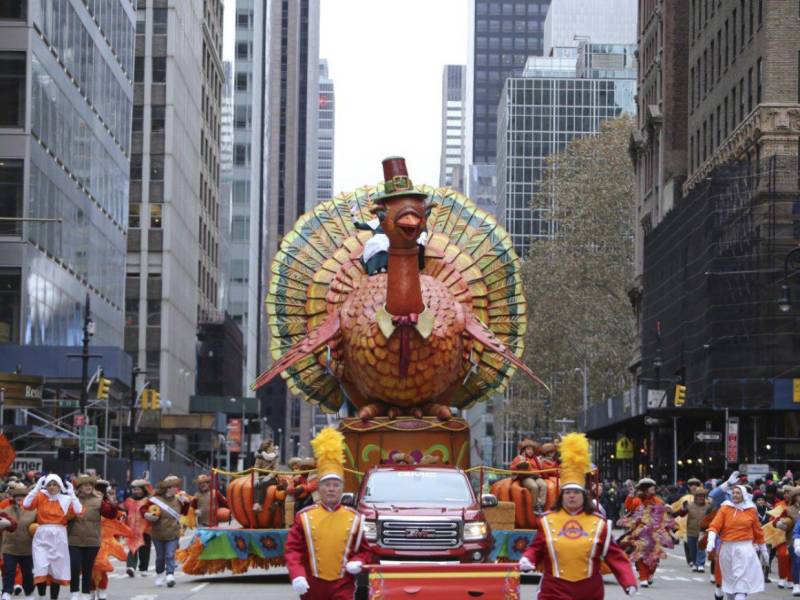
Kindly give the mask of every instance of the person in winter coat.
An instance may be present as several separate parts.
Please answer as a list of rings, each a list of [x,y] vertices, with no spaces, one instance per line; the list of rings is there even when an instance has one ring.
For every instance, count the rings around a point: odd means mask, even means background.
[[[706,553],[704,548],[698,547],[698,542],[700,535],[700,524],[705,517],[711,512],[712,508],[710,504],[707,500],[707,493],[704,488],[695,486],[691,502],[685,501],[681,510],[678,515],[687,517],[686,524],[687,545],[689,563],[693,571],[701,573],[705,571],[705,567]]]
[[[228,508],[228,503],[226,498],[217,490],[211,490],[211,476],[204,474],[197,476],[197,492],[191,502],[191,506],[195,511],[198,526],[205,527],[209,527],[211,523],[210,519],[212,503],[215,509],[224,508]]]
[[[745,600],[748,594],[764,591],[764,580],[761,562],[769,561],[769,553],[764,542],[764,535],[758,520],[757,510],[745,486],[735,485],[730,487],[731,500],[725,500],[708,529],[707,552],[714,551],[717,537],[722,541],[718,554],[718,559],[722,580],[722,592],[734,600]]]
[[[181,479],[176,476],[169,475],[163,480],[157,483],[155,492],[140,509],[140,513],[151,525],[151,534],[156,551],[156,573],[155,586],[160,587],[171,587],[175,585],[174,573],[176,565],[175,558],[181,531],[180,516],[187,514],[190,506],[190,499],[180,492]]]
[[[147,503],[150,485],[146,479],[136,479],[130,483],[131,495],[122,502],[122,507],[126,514],[126,523],[136,536],[128,542],[129,552],[126,564],[126,572],[129,577],[134,577],[138,565],[141,577],[146,577],[149,566],[151,546],[150,523],[142,515],[139,509]]]
[[[774,521],[774,526],[785,533],[785,541],[775,547],[779,570],[779,578],[778,588],[789,587],[789,579],[793,586],[792,592],[794,596],[800,596],[800,574],[794,566],[793,547],[793,531],[796,525],[800,520],[800,487],[784,486],[783,493],[785,504],[781,513]]]
[[[23,484],[11,484],[8,490],[12,502],[5,512],[17,523],[13,531],[8,527],[4,532],[2,538],[3,572],[3,579],[2,600],[9,600],[14,591],[16,572],[18,566],[22,574],[22,588],[27,600],[32,599],[34,589],[31,526],[36,521],[36,510],[29,511],[22,508],[22,503],[29,489]]]
[[[101,544],[101,517],[114,519],[117,515],[118,507],[107,500],[102,494],[95,489],[96,477],[81,474],[76,479],[74,484],[77,490],[76,494],[83,510],[70,521],[67,527],[71,573],[70,584],[71,600],[81,600],[81,594],[88,596],[90,592],[93,566]]]
[[[66,525],[70,519],[83,513],[83,506],[77,497],[71,483],[64,484],[59,475],[51,474],[39,479],[23,501],[23,508],[37,511],[36,518],[37,527],[32,541],[33,570],[34,580],[40,596],[44,596],[49,581],[51,585],[50,594],[51,600],[58,598],[61,586],[70,584],[71,576],[69,550]]]

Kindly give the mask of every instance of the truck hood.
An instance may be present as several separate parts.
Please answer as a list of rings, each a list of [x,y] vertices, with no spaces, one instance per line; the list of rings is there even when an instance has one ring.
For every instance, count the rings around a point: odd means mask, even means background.
[[[359,511],[368,519],[376,519],[380,517],[402,516],[407,517],[449,517],[463,519],[467,521],[474,520],[480,516],[480,509],[474,505],[464,507],[455,505],[450,506],[435,502],[395,503],[376,503],[362,502],[359,507]]]

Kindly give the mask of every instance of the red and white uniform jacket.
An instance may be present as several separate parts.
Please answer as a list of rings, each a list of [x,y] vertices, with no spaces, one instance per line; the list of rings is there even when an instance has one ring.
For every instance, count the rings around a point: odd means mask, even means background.
[[[542,516],[539,532],[524,554],[543,573],[538,600],[602,600],[604,596],[604,585],[600,569],[601,562],[605,562],[623,588],[637,585],[637,580],[626,555],[613,539],[610,522],[597,515],[588,515],[581,511],[574,515],[563,509]]]

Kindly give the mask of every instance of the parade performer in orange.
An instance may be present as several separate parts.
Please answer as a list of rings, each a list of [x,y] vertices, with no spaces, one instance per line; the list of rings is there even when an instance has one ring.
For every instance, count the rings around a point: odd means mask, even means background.
[[[66,526],[69,520],[83,513],[84,509],[73,488],[71,483],[64,484],[59,475],[51,474],[39,479],[23,501],[23,508],[37,511],[36,523],[38,524],[32,541],[33,568],[34,580],[40,596],[45,596],[47,582],[51,583],[50,596],[52,600],[58,598],[60,586],[70,584],[71,577],[69,551]]]
[[[124,522],[125,517],[120,510],[116,517],[110,518],[103,516],[100,527],[100,543],[99,550],[95,559],[92,571],[92,586],[93,597],[97,600],[106,600],[109,582],[108,574],[115,570],[109,558],[113,557],[120,561],[126,561],[128,554],[126,549],[121,543],[123,539],[130,539],[134,535]],[[115,504],[116,500],[113,489],[108,481],[99,479],[94,487],[108,503]]]
[[[293,590],[304,600],[352,600],[354,593],[355,581],[354,576],[361,572],[364,563],[371,563],[371,554],[363,537],[363,519],[356,511],[340,503],[343,490],[344,474],[344,439],[342,434],[330,426],[321,431],[311,443],[317,460],[319,503],[299,511],[288,533],[285,549],[285,559]]]
[[[514,458],[511,464],[511,470],[535,471],[532,473],[518,476],[523,486],[530,491],[531,497],[531,502],[535,512],[542,512],[547,496],[547,486],[545,481],[542,476],[542,465],[537,455],[542,447],[536,442],[529,439],[525,439],[518,443],[518,450],[519,454]]]
[[[150,483],[144,479],[136,479],[130,483],[131,495],[123,501],[122,508],[126,514],[126,524],[133,533],[133,537],[128,539],[128,547],[129,551],[126,563],[126,572],[129,577],[134,577],[137,566],[142,577],[147,575],[150,557],[151,539],[150,533],[151,527],[150,523],[140,513],[140,508],[146,504],[150,493]]]
[[[519,562],[520,570],[529,571],[538,566],[543,573],[537,600],[602,600],[604,596],[604,584],[600,570],[602,561],[606,563],[627,595],[637,593],[636,577],[624,552],[612,538],[612,523],[597,515],[586,488],[586,476],[590,469],[589,445],[585,434],[572,433],[564,436],[560,444],[561,457],[561,493],[555,510],[542,517],[540,531]]]
[[[635,565],[639,574],[640,586],[645,588],[652,585],[658,564],[663,556],[663,548],[670,548],[674,545],[668,532],[670,522],[666,520],[666,507],[662,499],[655,494],[656,482],[649,478],[643,478],[637,484],[635,493],[628,496],[625,501],[625,508],[629,516],[620,520],[620,524],[629,530],[627,540],[631,543],[636,542],[637,546]]]
[[[764,536],[758,518],[757,510],[744,486],[737,485],[730,489],[731,499],[724,502],[708,529],[707,551],[715,550],[717,536],[722,540],[717,559],[722,577],[722,591],[732,600],[744,600],[748,594],[764,591],[764,577],[760,562],[769,561],[769,553],[764,542]]]
[[[785,540],[775,548],[779,574],[779,588],[790,587],[789,580],[794,584],[793,595],[800,596],[800,581],[793,578],[792,561],[789,550],[792,540],[792,533],[795,526],[800,520],[800,487],[793,487],[785,486],[783,492],[783,509],[773,522],[774,526],[785,533]]]

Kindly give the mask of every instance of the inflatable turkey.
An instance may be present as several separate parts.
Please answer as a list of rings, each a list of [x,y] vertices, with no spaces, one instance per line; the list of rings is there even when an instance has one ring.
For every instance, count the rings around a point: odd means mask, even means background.
[[[285,237],[272,265],[272,277],[266,304],[272,338],[271,349],[275,362],[254,384],[257,389],[282,372],[292,392],[330,411],[337,411],[347,398],[358,408],[360,418],[406,415],[450,418],[450,407],[464,407],[502,391],[516,367],[540,384],[542,383],[521,360],[526,322],[526,308],[519,271],[519,261],[507,232],[488,214],[465,197],[448,188],[413,187],[403,158],[394,157],[383,160],[384,182],[375,188],[365,187],[320,204],[301,217]]]

